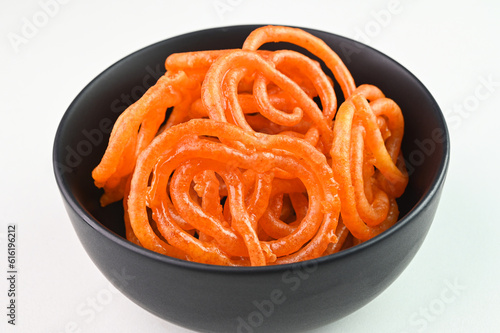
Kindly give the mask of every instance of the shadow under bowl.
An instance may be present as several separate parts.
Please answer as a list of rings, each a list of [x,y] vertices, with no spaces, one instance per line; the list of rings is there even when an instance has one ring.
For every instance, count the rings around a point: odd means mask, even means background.
[[[435,100],[422,83],[402,66],[385,55],[361,43],[326,32],[304,29],[325,41],[343,60],[358,84],[367,83],[376,85],[402,108],[405,120],[405,136],[402,148],[410,175],[410,180],[406,192],[398,201],[401,213],[399,222],[387,231],[360,245],[332,255],[300,263],[266,267],[225,267],[188,262],[161,255],[132,244],[124,238],[123,211],[120,202],[103,208],[99,204],[100,190],[94,187],[90,172],[99,162],[105,149],[114,121],[126,107],[141,96],[164,72],[164,62],[168,55],[178,52],[241,47],[247,35],[258,26],[246,25],[203,30],[168,39],[142,49],[117,62],[89,83],[70,105],[61,121],[55,138],[53,156],[55,176],[68,214],[81,243],[97,267],[123,294],[142,307],[165,320],[190,329],[205,332],[299,332],[328,324],[346,316],[366,305],[390,285],[408,265],[420,247],[432,223],[439,200],[449,161],[449,138],[444,118]],[[286,48],[305,51],[289,44],[265,44],[268,49]]]

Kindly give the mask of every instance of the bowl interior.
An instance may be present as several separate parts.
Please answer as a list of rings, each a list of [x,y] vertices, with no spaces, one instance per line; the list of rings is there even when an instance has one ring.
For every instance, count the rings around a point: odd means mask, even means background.
[[[247,35],[258,26],[249,25],[203,30],[169,39],[144,48],[119,61],[94,79],[75,99],[64,116],[56,135],[54,147],[54,162],[57,181],[69,200],[90,218],[89,223],[101,224],[117,235],[124,237],[123,212],[121,203],[116,203],[104,208],[99,205],[100,190],[93,185],[91,171],[99,162],[106,147],[113,123],[121,112],[144,93],[164,72],[164,62],[168,55],[178,52],[241,47]],[[364,83],[374,84],[401,107],[405,120],[405,135],[402,147],[410,176],[408,187],[404,195],[398,200],[400,207],[400,219],[409,214],[429,193],[444,172],[448,151],[448,136],[444,119],[435,101],[423,85],[406,69],[380,52],[357,42],[329,33],[308,29],[304,29],[321,38],[337,52],[351,72],[357,85]],[[288,48],[304,52],[304,50],[289,44],[266,44],[263,48],[274,49]],[[339,103],[344,99],[336,83],[336,90]]]

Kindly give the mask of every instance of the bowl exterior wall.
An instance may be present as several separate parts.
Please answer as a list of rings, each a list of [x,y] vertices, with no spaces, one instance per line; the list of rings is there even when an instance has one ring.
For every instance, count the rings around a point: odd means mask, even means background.
[[[365,305],[387,288],[408,265],[421,245],[431,225],[439,200],[439,192],[412,221],[384,241],[373,243],[361,253],[347,253],[339,258],[308,261],[300,264],[288,265],[278,270],[251,273],[247,270],[223,272],[205,267],[197,270],[185,265],[169,265],[157,258],[144,256],[133,249],[112,241],[87,223],[67,204],[67,210],[76,232],[89,256],[100,270],[120,291],[137,304],[159,317],[183,327],[202,332],[300,332],[331,323],[348,315]]]

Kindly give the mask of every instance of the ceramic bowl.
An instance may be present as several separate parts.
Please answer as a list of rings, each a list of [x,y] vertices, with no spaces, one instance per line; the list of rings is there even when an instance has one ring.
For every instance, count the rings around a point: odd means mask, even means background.
[[[107,69],[86,86],[69,107],[61,121],[55,138],[53,160],[56,180],[70,219],[83,246],[97,267],[118,289],[135,303],[161,318],[192,330],[206,332],[300,332],[331,323],[350,314],[367,304],[388,287],[408,265],[422,244],[436,212],[449,161],[449,138],[443,114],[433,97],[422,83],[406,69],[394,60],[372,48],[355,41],[327,32],[304,29],[321,38],[337,52],[351,72],[357,84],[368,83],[376,85],[402,108],[405,120],[405,135],[402,148],[410,175],[410,180],[405,194],[398,200],[401,212],[399,222],[387,231],[360,245],[332,255],[300,263],[266,267],[226,267],[182,261],[155,253],[130,243],[124,238],[123,213],[120,203],[103,208],[99,205],[100,190],[94,187],[90,173],[102,157],[114,120],[127,106],[142,95],[164,73],[164,61],[170,53],[240,47],[248,34],[258,26],[247,25],[208,29],[171,38],[144,48],[122,59]],[[298,49],[289,45],[269,44],[264,47]]]

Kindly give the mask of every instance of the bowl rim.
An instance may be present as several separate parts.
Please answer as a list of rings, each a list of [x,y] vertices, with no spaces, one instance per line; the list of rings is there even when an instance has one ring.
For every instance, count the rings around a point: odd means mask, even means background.
[[[390,237],[406,226],[425,208],[440,189],[446,177],[450,159],[450,136],[443,112],[434,98],[427,88],[412,72],[395,60],[375,48],[350,38],[326,31],[298,26],[280,25],[302,29],[311,33],[320,33],[327,34],[368,49],[382,56],[408,74],[422,89],[432,105],[444,132],[443,155],[435,177],[430,185],[429,189],[411,209],[408,213],[398,220],[396,224],[380,234],[358,245],[330,255],[295,263],[265,266],[236,266],[238,267],[207,264],[178,259],[154,252],[131,242],[104,226],[85,209],[80,204],[68,187],[66,180],[57,164],[57,156],[61,146],[59,138],[68,120],[74,112],[74,106],[84,93],[115,67],[133,56],[146,51],[168,41],[186,38],[202,33],[221,33],[228,30],[244,28],[248,29],[277,24],[243,24],[235,25],[221,26],[193,31],[170,37],[143,47],[123,57],[111,65],[90,81],[78,94],[69,105],[59,123],[54,139],[52,154],[53,171],[60,192],[63,198],[73,211],[89,226],[112,242],[128,250],[152,260],[190,270],[197,270],[214,273],[246,274],[250,273],[259,274],[264,273],[283,272],[310,265],[319,265],[354,255],[365,250]]]

